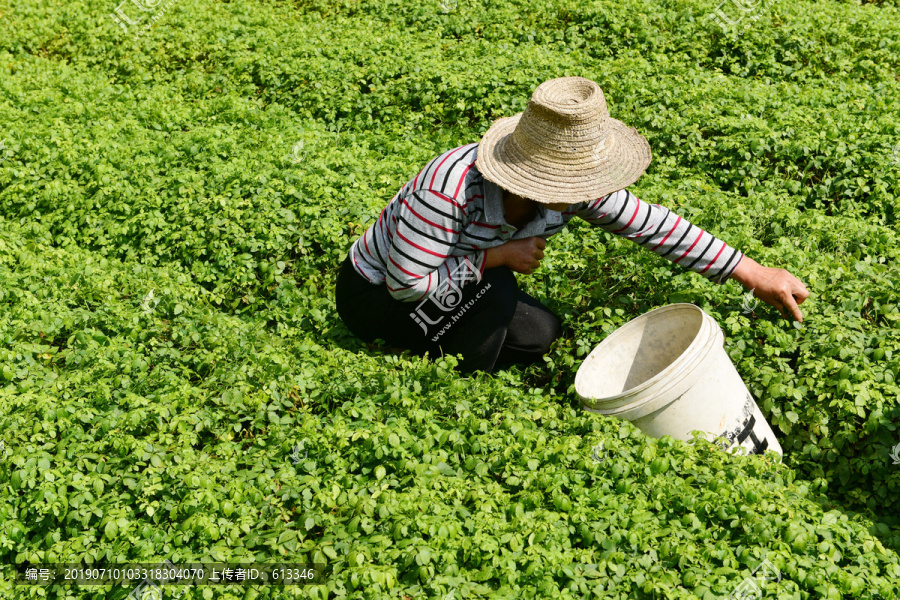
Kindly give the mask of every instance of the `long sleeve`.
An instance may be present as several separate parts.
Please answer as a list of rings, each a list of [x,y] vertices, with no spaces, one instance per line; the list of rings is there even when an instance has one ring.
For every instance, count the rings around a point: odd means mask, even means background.
[[[379,220],[390,218],[392,223],[378,223],[379,227],[386,228],[390,242],[386,264],[386,284],[392,297],[398,300],[413,302],[437,293],[437,299],[446,298],[448,305],[452,303],[452,298],[468,281],[480,281],[484,267],[485,251],[480,250],[464,256],[452,256],[451,252],[457,243],[464,224],[464,207],[454,198],[433,190],[419,190],[400,200],[397,208],[390,217],[384,213]]]
[[[737,267],[744,254],[666,208],[656,204],[649,204],[640,200],[626,189],[615,192],[586,204],[575,213],[579,217],[612,233],[626,238],[685,268],[698,273],[718,284],[723,284]]]

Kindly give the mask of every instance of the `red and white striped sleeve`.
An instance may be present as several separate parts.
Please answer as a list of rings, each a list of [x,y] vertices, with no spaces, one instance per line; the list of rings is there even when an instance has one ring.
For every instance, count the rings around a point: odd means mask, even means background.
[[[470,280],[480,280],[484,265],[485,251],[481,250],[464,256],[451,256],[465,222],[464,207],[455,199],[435,190],[418,190],[398,199],[398,205],[388,224],[390,241],[386,265],[386,284],[392,297],[398,300],[413,302],[435,293],[446,293],[451,285],[461,288]]]
[[[643,202],[625,188],[588,203],[575,214],[583,219],[608,231],[631,240],[638,244],[683,267],[698,273],[718,284],[723,284],[731,275],[743,257],[743,253],[664,207]]]

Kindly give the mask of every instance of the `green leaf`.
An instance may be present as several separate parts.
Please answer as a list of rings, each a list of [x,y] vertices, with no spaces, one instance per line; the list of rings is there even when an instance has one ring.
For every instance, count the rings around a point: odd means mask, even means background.
[[[106,524],[104,529],[104,533],[107,538],[111,540],[115,538],[118,533],[119,529],[115,521],[111,520]]]

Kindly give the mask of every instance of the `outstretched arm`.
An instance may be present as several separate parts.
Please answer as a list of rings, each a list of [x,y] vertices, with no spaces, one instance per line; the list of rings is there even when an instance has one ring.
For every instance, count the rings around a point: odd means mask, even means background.
[[[699,273],[720,285],[729,278],[733,278],[752,291],[756,297],[778,309],[786,319],[785,308],[797,321],[802,322],[802,314],[798,306],[810,295],[803,283],[785,269],[764,267],[722,241],[660,205],[643,202],[627,190],[621,190],[580,207],[576,215],[608,231],[629,239],[684,267]]]
[[[731,275],[741,261],[743,256],[741,252],[661,205],[643,202],[625,188],[588,203],[578,205],[575,215],[611,233],[624,237],[680,266],[698,273],[718,284],[723,284]]]

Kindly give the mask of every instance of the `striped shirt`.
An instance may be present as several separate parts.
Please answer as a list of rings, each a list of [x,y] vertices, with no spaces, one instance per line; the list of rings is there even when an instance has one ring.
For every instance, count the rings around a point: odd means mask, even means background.
[[[575,216],[614,234],[627,238],[669,260],[720,284],[724,283],[744,257],[742,253],[662,206],[643,202],[625,188],[595,200],[571,205],[561,213],[539,204],[535,218],[520,230],[504,221],[503,189],[484,178],[475,166],[478,144],[474,143],[450,150],[433,159],[391,199],[376,221],[350,248],[350,258],[357,272],[373,284],[386,284],[391,295],[398,300],[412,302],[422,300],[455,278],[451,274],[465,263],[483,273],[487,249],[499,246],[508,241],[536,236],[546,238],[560,231]]]

